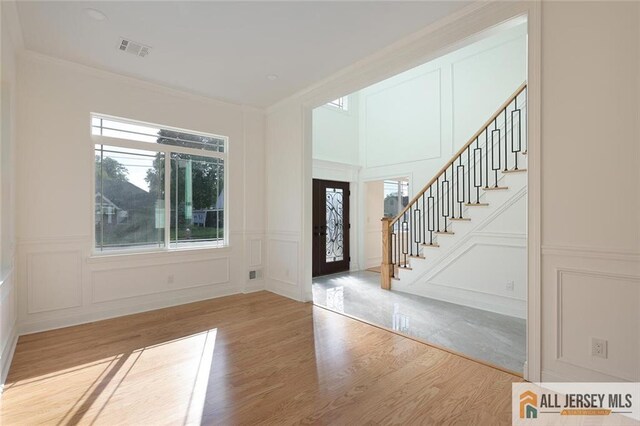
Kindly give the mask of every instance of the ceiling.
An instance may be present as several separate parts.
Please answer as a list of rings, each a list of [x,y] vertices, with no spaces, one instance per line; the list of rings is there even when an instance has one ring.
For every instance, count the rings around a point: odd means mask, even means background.
[[[264,2],[129,1],[125,2],[43,1],[18,1],[18,11],[26,49],[63,59],[211,97],[238,103],[262,107],[271,105],[465,6],[469,2],[455,1],[402,2]],[[151,46],[151,52],[145,59],[117,50],[120,36]],[[87,8],[96,9],[108,18],[99,22],[87,14]]]

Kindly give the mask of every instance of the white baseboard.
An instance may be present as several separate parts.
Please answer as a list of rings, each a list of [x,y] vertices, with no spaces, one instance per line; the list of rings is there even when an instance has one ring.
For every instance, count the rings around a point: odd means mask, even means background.
[[[547,371],[543,370],[541,374],[542,383],[543,382],[551,382],[556,383],[571,382],[575,382],[575,380],[572,380],[567,377],[562,375],[555,372]]]
[[[267,282],[266,290],[279,295],[285,297],[298,301],[302,301],[299,299],[301,298],[300,291],[297,285],[270,277]]]
[[[257,280],[252,280],[246,283],[244,289],[243,293],[248,294],[246,293],[251,293],[265,290],[266,287],[264,279],[255,279]]]
[[[11,364],[15,351],[18,339],[17,327],[15,323],[11,335],[7,343],[0,356],[0,394],[2,393],[9,371]]]
[[[380,266],[382,262],[382,257],[380,256],[381,257],[371,258],[367,259],[366,263],[365,264],[365,269],[367,269]]]
[[[526,300],[505,297],[497,295],[432,283],[425,283],[418,286],[403,285],[402,281],[392,283],[392,288],[395,290],[455,304],[461,305],[493,312],[500,314],[524,319],[526,316]]]
[[[197,302],[239,293],[237,286],[233,285],[218,286],[215,292],[202,293],[198,293],[186,296],[180,296],[173,298],[169,298],[128,306],[121,308],[99,310],[97,309],[91,311],[78,314],[74,314],[50,319],[21,322],[19,326],[19,334],[24,335],[82,324],[90,322],[108,319],[160,309],[190,303]]]

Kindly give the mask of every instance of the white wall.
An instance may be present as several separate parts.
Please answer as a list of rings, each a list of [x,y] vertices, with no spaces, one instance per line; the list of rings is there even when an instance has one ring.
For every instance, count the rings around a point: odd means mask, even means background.
[[[306,127],[303,105],[318,105],[425,62],[481,30],[523,13],[533,14],[534,31],[529,38],[530,45],[529,78],[533,92],[530,100],[541,101],[541,120],[535,107],[530,112],[534,117],[528,130],[535,136],[541,127],[541,146],[536,146],[537,138],[530,139],[529,198],[541,202],[529,203],[529,213],[541,210],[542,219],[529,219],[529,285],[529,315],[535,315],[528,330],[530,354],[527,377],[533,380],[639,380],[640,338],[640,219],[640,166],[638,136],[640,125],[640,74],[639,70],[640,40],[640,6],[636,3],[544,2],[540,21],[540,3],[512,2],[478,4],[343,71],[333,77],[269,109],[267,119],[267,144],[272,150],[267,168],[268,186],[274,191],[277,187],[271,183],[292,179],[297,188],[285,199],[267,200],[268,221],[284,224],[289,237],[305,246],[286,259],[287,252],[272,252],[270,263],[288,265],[302,273],[288,291],[307,298],[311,280],[309,268],[311,243],[305,239],[310,230],[310,185],[301,183],[311,179],[310,131]],[[610,359],[602,360],[590,358],[588,335],[609,339]],[[542,282],[541,318],[534,283],[539,275]],[[286,211],[296,212],[296,218],[288,223],[278,215]],[[541,253],[535,243],[539,231],[544,242]],[[542,39],[542,55],[538,49],[540,30]],[[538,185],[537,176],[542,176],[542,187]],[[272,161],[287,155],[284,161]]]
[[[15,12],[13,3],[2,2],[0,9],[1,35],[1,68],[0,115],[1,119],[0,132],[0,390],[6,378],[17,339],[17,290],[14,265],[15,261],[15,182],[16,118],[16,49],[20,44],[20,40],[16,35],[13,18]]]
[[[19,318],[21,332],[30,332],[218,296],[263,288],[263,281],[248,281],[248,269],[262,269],[264,257],[264,119],[263,112],[190,95],[131,79],[26,52],[19,60],[18,128],[19,132],[17,204],[18,208]],[[230,247],[165,253],[92,257],[92,199],[94,190],[91,186],[93,147],[89,131],[89,119],[91,111],[187,129],[229,136],[229,179],[228,186]]]
[[[350,162],[354,158],[359,160],[358,188],[366,195],[359,199],[358,244],[352,244],[352,256],[358,256],[362,269],[380,264],[381,239],[380,222],[382,206],[371,205],[369,196],[370,186],[384,178],[409,176],[411,195],[419,191],[451,157],[486,121],[526,79],[527,69],[526,22],[522,22],[448,54],[356,92],[350,96],[359,100],[357,117],[350,117],[343,112],[324,105],[313,110],[313,140],[314,174],[320,154],[333,154],[334,161]],[[459,250],[459,258],[448,262],[449,267],[427,284],[434,286],[437,281],[437,292],[430,292],[430,296],[521,317],[525,317],[526,271],[526,202],[512,206],[510,214],[521,218],[521,226],[513,232],[505,230],[510,226],[505,215],[498,215],[492,222],[493,232],[485,230],[471,250]],[[498,256],[511,260],[512,268],[500,269],[492,268],[486,260]],[[465,287],[466,297],[447,298],[442,296],[448,288],[452,294]],[[403,286],[404,291],[422,294],[415,286]],[[515,282],[513,291],[505,290],[506,282]],[[378,216],[375,221],[370,220],[372,213]],[[511,239],[500,238],[509,232]],[[478,271],[486,271],[480,280]]]
[[[382,260],[382,246],[381,242],[382,234],[381,220],[384,215],[384,181],[372,181],[364,183],[365,192],[364,195],[364,206],[363,210],[364,222],[361,227],[363,235],[363,256],[364,258],[363,269],[375,267],[380,267]]]
[[[526,79],[526,22],[403,73],[359,91],[361,107],[360,156],[363,160],[361,177],[364,181],[393,176],[410,176],[410,191],[412,195],[418,192],[451,157],[484,123],[498,108]]]
[[[267,290],[298,300],[304,300],[304,290],[299,283],[305,274],[305,262],[300,261],[305,255],[303,251],[303,237],[299,232],[303,223],[303,213],[301,207],[290,204],[292,200],[301,201],[305,195],[311,197],[311,179],[305,184],[302,178],[299,160],[303,155],[303,145],[297,142],[303,131],[303,126],[300,105],[282,108],[272,114],[271,120],[267,121],[266,144],[266,170],[281,171],[267,174],[266,185],[266,202],[268,207],[267,226]],[[308,265],[310,269],[311,253],[308,253]]]
[[[503,176],[499,185],[509,187],[504,191],[489,191],[482,195],[482,201],[489,203],[488,207],[468,209],[464,214],[470,221],[451,223],[455,236],[436,236],[439,248],[424,248],[425,259],[410,259],[412,270],[399,270],[399,281],[392,281],[392,289],[525,319],[527,315],[527,223],[526,219],[527,203],[527,174],[514,173]]]
[[[579,379],[587,381],[612,380],[640,380],[640,183],[638,172],[640,165],[640,5],[636,2],[545,2],[543,6],[542,168],[543,314],[543,378],[548,380]],[[589,356],[591,336],[608,339],[609,358],[605,360]]]
[[[355,106],[347,113],[328,106],[322,106],[313,110],[313,158],[362,166],[361,180],[373,180],[397,176],[413,176],[412,192],[417,192],[440,168],[484,123],[498,108],[527,78],[526,39],[526,22],[522,22],[429,62],[369,86],[349,96]]]
[[[319,160],[352,165],[359,165],[359,149],[358,145],[359,135],[359,94],[348,95],[348,107],[346,111],[330,105],[324,105],[313,110],[313,138],[315,142],[313,146],[313,158]]]

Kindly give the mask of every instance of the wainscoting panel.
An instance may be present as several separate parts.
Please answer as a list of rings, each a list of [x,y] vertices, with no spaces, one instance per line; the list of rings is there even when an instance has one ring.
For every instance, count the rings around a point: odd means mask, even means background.
[[[558,269],[557,281],[558,291],[557,331],[558,335],[558,360],[580,367],[586,367],[612,376],[625,377],[625,372],[639,368],[640,354],[637,347],[626,347],[629,342],[637,342],[640,335],[640,278],[617,274],[582,270]],[[608,342],[607,360],[591,356],[590,341],[592,337],[605,338]],[[609,315],[597,314],[608,311]]]
[[[166,263],[150,266],[140,266],[120,267],[104,270],[92,271],[92,302],[97,303],[170,291],[225,283],[229,282],[229,257],[216,259]]]
[[[365,252],[366,256],[365,261],[365,268],[380,267],[382,260],[382,246],[381,237],[382,239],[381,225],[377,228],[367,228],[365,231],[365,245],[366,249]]]
[[[28,297],[27,310],[29,314],[77,307],[82,304],[82,252],[78,250],[30,253],[27,257],[27,291]]]
[[[68,326],[218,297],[243,292],[243,268],[247,265],[243,241],[237,241],[236,247],[168,252],[90,256],[91,237],[47,238],[46,239],[20,241],[18,248],[18,273],[17,277],[18,303],[18,330],[20,334],[25,334]]]
[[[270,239],[269,244],[269,275],[270,279],[276,280],[293,286],[297,286],[298,254],[298,242],[276,239]]]
[[[260,239],[254,238],[249,240],[249,267],[257,267],[262,265],[262,240]]]
[[[300,298],[299,275],[300,260],[299,259],[299,245],[298,236],[293,234],[288,235],[269,236],[268,243],[268,255],[267,272],[268,276],[267,289],[278,294],[298,300]]]
[[[6,273],[4,277],[0,277],[0,387],[4,384],[14,352],[17,339],[16,316],[17,294],[14,276],[15,278],[14,270],[10,269]]]
[[[244,264],[242,271],[244,275],[244,285],[243,292],[246,293],[265,290],[265,261],[266,257],[265,248],[265,236],[263,232],[256,231],[254,232],[248,232],[245,236],[245,244],[246,250]],[[250,275],[252,270],[255,274],[253,279]]]
[[[543,302],[542,306],[543,330],[543,380],[598,381],[639,381],[640,375],[640,265],[634,252],[624,256],[618,252],[614,257],[605,249],[599,256],[597,250],[577,247],[555,247],[545,246],[543,250]],[[592,337],[607,340],[607,359],[594,357],[591,353]]]

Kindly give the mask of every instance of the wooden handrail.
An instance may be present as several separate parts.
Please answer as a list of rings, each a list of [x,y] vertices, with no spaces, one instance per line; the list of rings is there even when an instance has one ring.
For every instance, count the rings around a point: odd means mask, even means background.
[[[411,201],[407,205],[398,215],[388,222],[390,227],[394,225],[418,200],[436,181],[465,151],[503,111],[518,95],[524,91],[527,86],[527,82],[525,80],[518,88],[479,129],[469,140],[466,144],[457,151],[452,157],[435,175]]]

